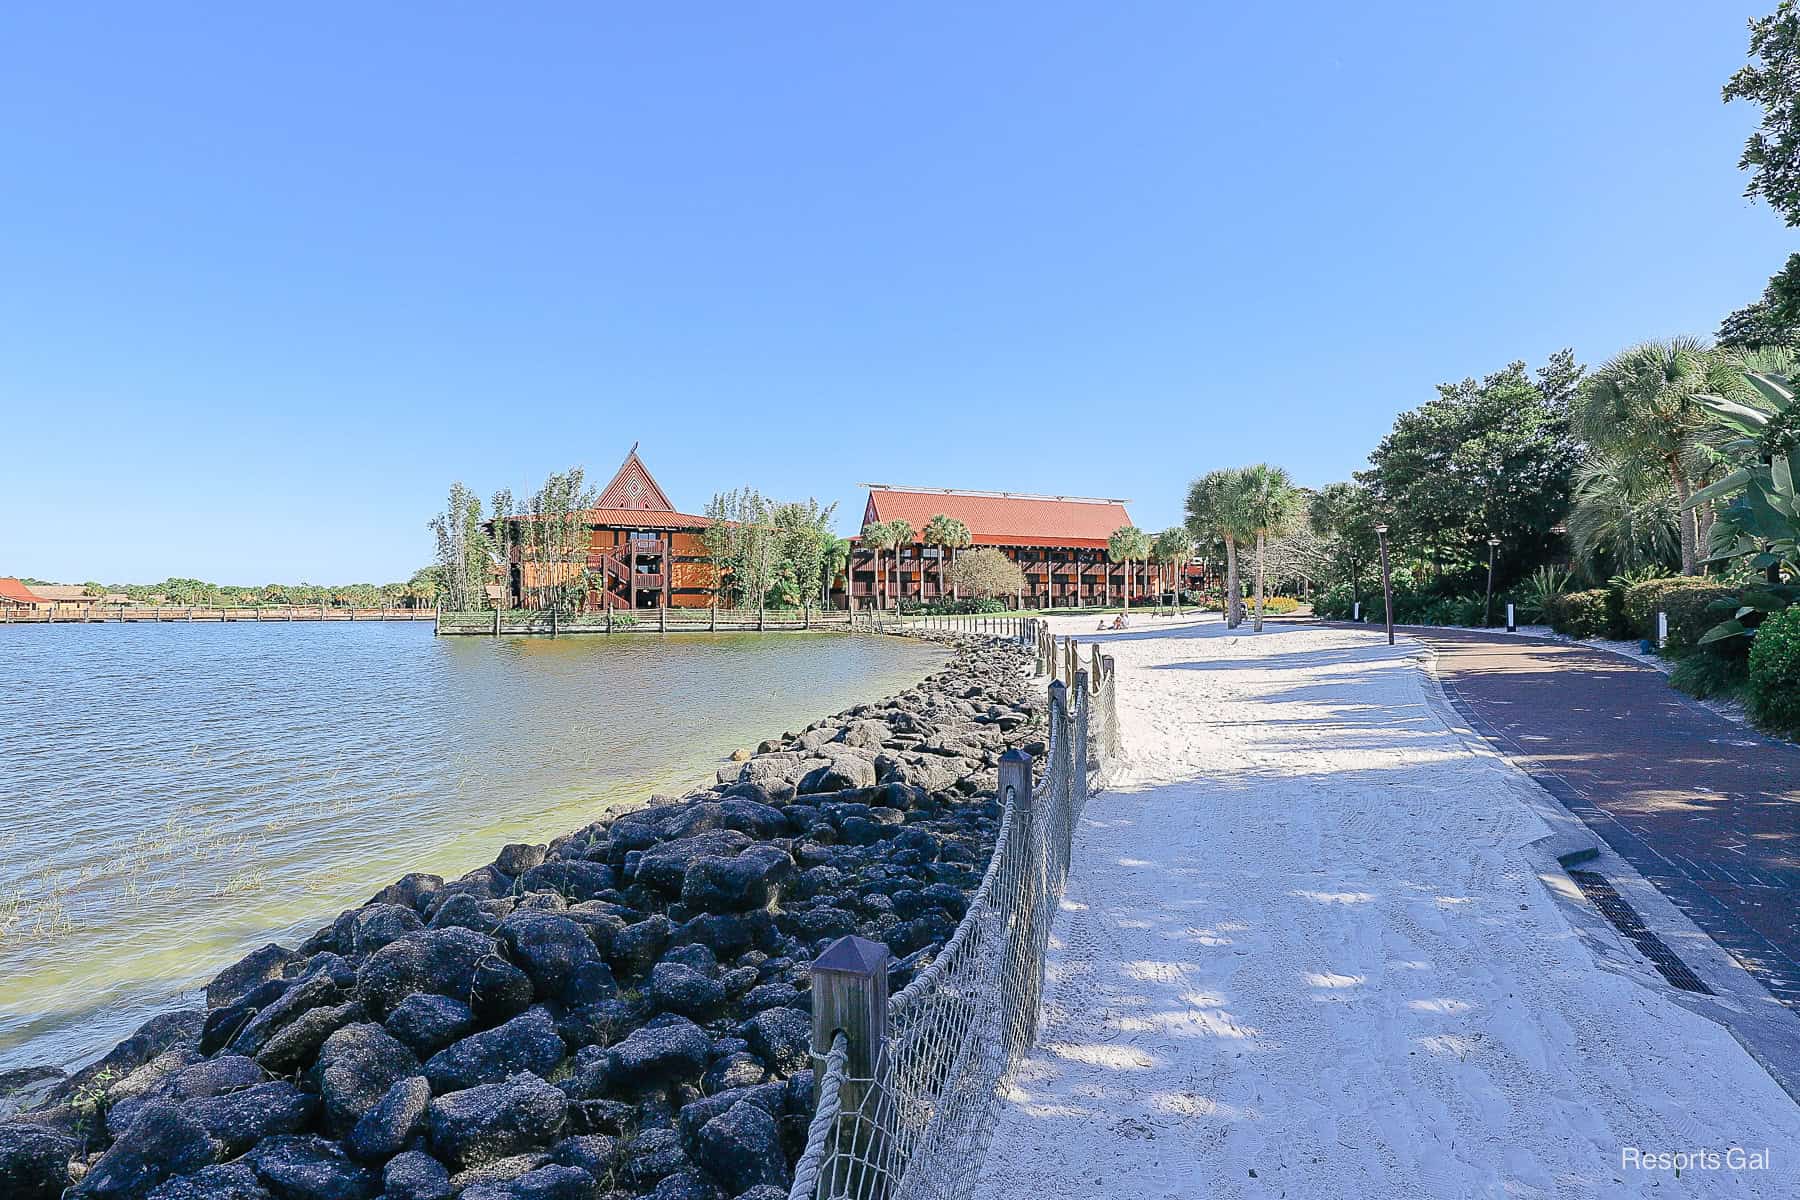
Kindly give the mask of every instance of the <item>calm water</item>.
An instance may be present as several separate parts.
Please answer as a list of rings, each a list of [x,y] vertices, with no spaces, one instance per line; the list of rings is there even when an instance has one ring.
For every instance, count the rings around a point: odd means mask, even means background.
[[[612,808],[705,782],[729,751],[913,684],[942,660],[939,652],[916,642],[835,634],[733,634],[544,639],[434,638],[427,624],[17,626],[0,630],[0,1069],[41,1061],[60,1065],[101,1051],[244,952],[268,940],[301,937],[409,869],[454,875],[488,861],[505,841],[546,841]]]

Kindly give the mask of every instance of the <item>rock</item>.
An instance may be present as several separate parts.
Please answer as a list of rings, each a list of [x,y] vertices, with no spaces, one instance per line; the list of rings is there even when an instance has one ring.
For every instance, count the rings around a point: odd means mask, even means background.
[[[149,1193],[148,1200],[271,1200],[270,1195],[250,1168],[240,1163],[207,1166],[196,1173],[170,1178]]]
[[[649,1195],[648,1200],[725,1200],[725,1194],[701,1173],[694,1171],[680,1171],[663,1179]]]
[[[477,965],[470,989],[469,1004],[479,1024],[490,1025],[506,1021],[525,1011],[532,1003],[534,988],[528,976],[522,971],[497,955],[489,955]]]
[[[497,945],[492,938],[467,929],[453,927],[426,930],[404,935],[373,954],[356,973],[356,990],[371,1014],[383,1020],[406,996],[420,992],[442,995],[468,1003],[479,965],[496,955]]]
[[[294,952],[272,942],[251,953],[218,974],[205,988],[207,1008],[214,1009],[233,1005],[266,982],[280,978],[284,969],[298,958]]]
[[[520,1073],[497,1083],[486,1084],[436,1097],[428,1107],[427,1125],[430,1147],[437,1156],[452,1164],[464,1166],[490,1161],[556,1140],[566,1120],[568,1102],[562,1091],[531,1074]]]
[[[578,859],[557,859],[532,868],[521,877],[521,886],[530,891],[554,891],[570,902],[582,902],[595,899],[616,887],[618,882],[616,872],[606,864]]]
[[[765,1067],[759,1058],[747,1052],[737,1052],[722,1058],[708,1067],[701,1080],[701,1090],[709,1095],[744,1087],[754,1086],[763,1083],[766,1077]]]
[[[485,1162],[457,1172],[451,1176],[451,1190],[460,1196],[472,1188],[503,1188],[527,1173],[550,1163],[548,1155],[540,1150]]]
[[[504,1184],[473,1186],[461,1193],[463,1200],[592,1200],[597,1185],[594,1177],[586,1171],[572,1166],[551,1164],[534,1169]]]
[[[753,1052],[771,1069],[784,1074],[800,1070],[810,1063],[811,1015],[794,1008],[779,1007],[760,1010],[746,1022],[740,1032]]]
[[[384,1027],[421,1059],[425,1059],[468,1034],[475,1026],[474,1014],[466,1005],[449,997],[418,992],[401,1001],[388,1016]]]
[[[723,1004],[726,997],[723,985],[700,971],[679,963],[661,962],[652,969],[650,980],[650,994],[653,1005],[659,1010],[697,1019],[703,1019],[714,1014]]]
[[[514,961],[530,979],[538,999],[560,1000],[585,969],[601,963],[601,958],[584,927],[576,921],[558,914],[528,911],[514,913],[501,923],[497,933],[510,951]]]
[[[775,928],[773,919],[767,911],[757,910],[745,913],[703,913],[685,922],[676,932],[674,940],[677,944],[698,943],[707,945],[722,957],[733,957],[761,944],[767,944]]]
[[[321,1048],[330,1036],[344,1026],[366,1019],[367,1014],[360,1001],[352,1000],[341,1005],[315,1008],[303,1012],[273,1035],[256,1054],[256,1063],[274,1073],[287,1074],[302,1070],[315,1060]]]
[[[691,861],[684,876],[681,888],[681,901],[691,909],[713,912],[736,912],[765,907],[778,895],[779,886],[793,876],[793,861],[779,846],[764,844],[753,847],[734,857],[700,856]]]
[[[112,1135],[118,1136],[133,1123],[144,1104],[158,1100],[176,1104],[253,1086],[268,1078],[263,1070],[255,1061],[243,1056],[226,1055],[208,1060],[203,1060],[168,1075],[141,1095],[113,1101],[106,1111],[106,1124]]]
[[[638,975],[649,969],[662,953],[673,934],[673,924],[666,915],[657,914],[624,928],[613,938],[609,959],[615,969],[626,975]]]
[[[749,1189],[739,1195],[735,1200],[786,1200],[790,1192],[787,1188],[774,1185],[764,1184]]]
[[[399,1154],[389,1161],[384,1172],[384,1200],[449,1200],[452,1194],[449,1171],[441,1163],[422,1151],[407,1151]]]
[[[729,756],[729,761],[737,763],[747,762],[752,757],[752,753],[748,750],[743,748],[738,748],[733,750]]]
[[[445,898],[432,915],[428,923],[428,928],[464,928],[483,933],[491,933],[499,925],[499,919],[484,908],[481,900],[471,894],[459,893]]]
[[[679,1171],[690,1169],[694,1165],[684,1150],[680,1134],[673,1128],[650,1128],[640,1132],[626,1145],[622,1157],[621,1173],[627,1182],[639,1189],[651,1188],[662,1179]]]
[[[318,1137],[278,1134],[259,1143],[243,1158],[276,1200],[371,1200],[380,1189],[379,1179],[373,1172],[353,1162],[337,1144]]]
[[[376,903],[355,911],[349,923],[349,941],[348,952],[358,957],[369,955],[407,934],[423,929],[423,922],[413,908],[392,903]]]
[[[240,999],[226,1006],[212,1009],[207,1012],[198,1043],[198,1051],[204,1055],[214,1054],[232,1040],[257,1013],[281,997],[290,984],[284,979],[271,979],[253,988]]]
[[[436,893],[445,885],[442,877],[433,874],[419,873],[409,873],[371,897],[369,903],[388,903],[403,904],[422,913]]]
[[[97,1061],[67,1077],[49,1093],[45,1104],[67,1103],[76,1093],[96,1088],[96,1082],[126,1076],[175,1047],[194,1047],[203,1028],[206,1014],[202,1009],[183,1009],[157,1015],[144,1023],[136,1032]]]
[[[602,1134],[590,1133],[566,1137],[550,1148],[551,1162],[579,1168],[596,1180],[603,1180],[610,1176],[619,1158],[621,1147],[620,1139]]]
[[[696,859],[702,857],[734,857],[752,844],[748,836],[735,830],[717,829],[712,831],[664,843],[644,852],[637,864],[635,880],[671,894],[680,893],[687,868]]]
[[[542,1008],[534,1008],[498,1027],[466,1037],[430,1058],[423,1069],[434,1093],[442,1094],[500,1081],[522,1070],[546,1076],[565,1058],[566,1048],[553,1020]]]
[[[493,864],[494,869],[508,876],[519,876],[543,863],[546,856],[545,846],[524,844],[509,844],[503,847]]]
[[[256,1057],[284,1028],[319,1009],[337,1007],[354,998],[346,993],[345,982],[347,963],[336,954],[320,952],[301,975],[280,993],[279,997],[260,1009],[241,1027],[227,1045],[232,1052]],[[310,1045],[314,1051],[331,1029],[324,1029]],[[276,1058],[292,1059],[292,1051],[277,1050]],[[278,1073],[290,1068],[277,1065],[269,1068]],[[316,1018],[310,1029],[317,1030]]]
[[[94,1164],[69,1195],[107,1200],[135,1200],[169,1177],[197,1171],[214,1162],[217,1146],[201,1125],[170,1102],[153,1102],[144,1105],[135,1121]]]
[[[836,907],[824,906],[793,915],[792,927],[798,935],[810,941],[839,938],[857,932],[857,922],[852,914]]]
[[[18,1200],[58,1200],[69,1183],[68,1166],[79,1145],[74,1138],[49,1128],[20,1123],[0,1125],[0,1195]]]
[[[380,1101],[363,1114],[346,1139],[346,1147],[353,1156],[368,1162],[380,1162],[400,1152],[422,1128],[432,1093],[429,1082],[422,1076],[415,1075],[393,1083]]]
[[[307,1128],[319,1113],[319,1099],[282,1079],[219,1095],[192,1101],[183,1106],[183,1111],[200,1125],[219,1146],[226,1157],[240,1154],[262,1139],[276,1134],[297,1133]]]
[[[326,1133],[341,1138],[348,1134],[366,1112],[379,1103],[394,1083],[419,1073],[419,1063],[411,1051],[379,1025],[364,1022],[345,1026],[329,1036],[321,1050],[313,1075],[323,1104],[323,1123]]]
[[[657,1086],[678,1080],[691,1080],[699,1076],[711,1055],[711,1039],[688,1019],[674,1015],[664,1015],[637,1029],[607,1053],[606,1075],[612,1086],[630,1089]]]
[[[781,836],[787,827],[785,819],[780,809],[750,798],[734,798],[721,801],[718,806],[722,827],[734,829],[760,840]]]
[[[780,1186],[789,1183],[789,1174],[781,1146],[777,1124],[767,1111],[747,1101],[740,1101],[725,1113],[709,1121],[700,1131],[696,1153],[698,1161],[734,1195],[755,1186],[767,1184]]]

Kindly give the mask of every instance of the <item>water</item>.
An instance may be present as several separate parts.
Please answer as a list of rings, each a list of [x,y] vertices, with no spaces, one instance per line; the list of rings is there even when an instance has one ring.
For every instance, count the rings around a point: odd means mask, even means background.
[[[272,939],[292,943],[410,869],[452,876],[484,863],[507,841],[546,841],[613,809],[705,782],[729,751],[911,685],[942,661],[941,652],[918,642],[837,634],[699,634],[538,639],[434,638],[427,624],[14,626],[0,631],[0,1069],[40,1062],[63,1065],[98,1054],[247,951]]]

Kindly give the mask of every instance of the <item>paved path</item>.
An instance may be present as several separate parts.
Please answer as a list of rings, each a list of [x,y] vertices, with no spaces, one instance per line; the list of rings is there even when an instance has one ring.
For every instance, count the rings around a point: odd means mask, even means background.
[[[1438,670],[1448,695],[1471,724],[1561,801],[1785,1003],[1800,1008],[1800,748],[1766,739],[1692,702],[1672,689],[1661,672],[1604,651],[1566,643],[1470,631],[1407,629],[1438,652]]]
[[[1416,644],[1392,648],[1366,631],[1274,624],[1261,636],[1210,625],[1099,636],[1119,662],[1123,759],[1082,818],[1068,892],[1054,930],[1039,1039],[1011,1082],[976,1193],[984,1198],[1357,1197],[1793,1196],[1800,1108],[1722,1027],[1626,976],[1599,968],[1533,865],[1534,844],[1549,834],[1526,780],[1497,756],[1477,751],[1436,697]],[[1689,1152],[1769,1145],[1779,1157],[1771,1170],[1646,1170],[1630,1151]]]

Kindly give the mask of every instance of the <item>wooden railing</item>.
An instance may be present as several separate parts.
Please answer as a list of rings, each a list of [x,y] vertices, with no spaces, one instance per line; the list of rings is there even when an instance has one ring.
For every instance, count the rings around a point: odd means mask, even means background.
[[[359,622],[378,621],[432,621],[437,614],[430,608],[415,609],[392,606],[357,607],[321,605],[217,606],[58,604],[48,609],[28,609],[10,606],[0,607],[0,624],[45,624],[122,622],[262,622],[323,621]]]

